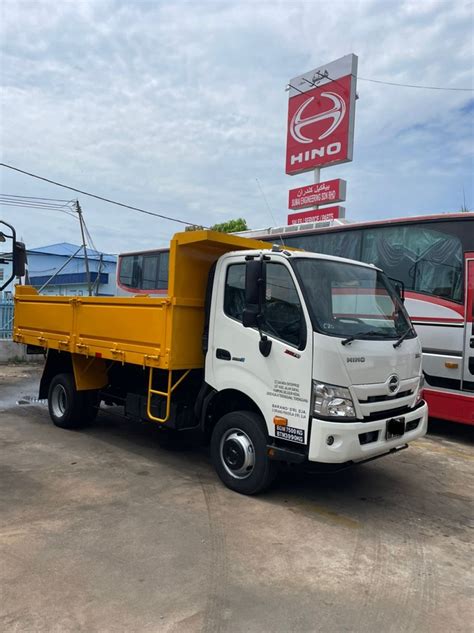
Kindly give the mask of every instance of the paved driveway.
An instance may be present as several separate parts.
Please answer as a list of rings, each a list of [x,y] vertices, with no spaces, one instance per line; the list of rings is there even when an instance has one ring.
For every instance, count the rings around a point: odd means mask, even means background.
[[[230,492],[219,483],[209,463],[206,451],[195,443],[179,450],[150,424],[132,424],[103,411],[92,428],[77,433],[54,428],[43,405],[15,405],[16,399],[33,394],[38,377],[36,370],[20,367],[15,375],[0,374],[0,575],[1,579],[0,628],[6,632],[218,632],[398,632],[428,633],[469,630],[472,557],[468,524],[472,517],[473,456],[466,429],[435,426],[437,434],[424,438],[405,451],[334,476],[307,476],[296,473],[281,474],[278,485],[261,497],[249,498]]]

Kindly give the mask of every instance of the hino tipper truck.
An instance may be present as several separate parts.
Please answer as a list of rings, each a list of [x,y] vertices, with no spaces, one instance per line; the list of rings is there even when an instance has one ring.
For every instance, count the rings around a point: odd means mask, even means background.
[[[249,495],[263,490],[273,481],[278,463],[350,465],[395,452],[426,433],[428,412],[422,397],[421,348],[398,291],[382,271],[370,265],[341,258],[284,249],[255,240],[207,231],[177,233],[171,241],[168,296],[158,298],[144,295],[129,297],[85,297],[41,296],[31,286],[16,286],[14,341],[48,351],[38,397],[48,399],[50,416],[57,427],[74,429],[93,421],[101,401],[121,406],[129,419],[146,420],[181,433],[188,429],[199,429],[210,441],[211,459],[220,478],[229,488]]]

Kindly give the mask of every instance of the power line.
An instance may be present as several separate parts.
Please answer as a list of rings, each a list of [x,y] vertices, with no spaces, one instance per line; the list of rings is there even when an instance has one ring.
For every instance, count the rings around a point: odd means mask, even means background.
[[[25,198],[27,197],[18,196],[10,194],[4,194],[0,193],[0,197],[6,200],[24,203],[25,204],[32,204],[30,203],[59,207],[57,208],[62,208],[72,205],[73,201],[58,202],[53,199],[48,199],[31,197]]]
[[[0,205],[5,206],[31,209],[46,210],[50,210],[63,212],[69,215],[73,215],[73,210],[71,206],[72,201],[60,199],[28,196],[24,196],[16,194],[0,194]]]
[[[34,196],[24,196],[17,194],[0,194],[0,205],[14,207],[31,209],[59,211],[78,219],[77,211],[72,206],[75,200],[68,200],[52,198],[46,198]],[[87,226],[84,218],[82,219],[88,243],[96,252],[98,252],[90,232]]]
[[[190,226],[195,225],[193,223],[150,211],[109,199],[99,195],[84,191],[32,173],[2,162],[0,162],[0,166],[7,168],[12,170],[49,183],[99,200],[125,208],[143,213],[152,216]]]
[[[73,201],[74,200],[70,200],[51,198],[47,198],[35,196],[25,196],[17,194],[0,194],[0,195],[12,198],[17,198],[33,200],[40,200],[54,202],[72,203]]]
[[[0,203],[12,206],[34,207],[41,208],[45,208],[52,209],[60,211],[64,211],[68,209],[63,206],[58,205],[54,205],[40,202],[15,200],[9,199],[8,198],[4,199],[0,194]]]
[[[66,213],[71,213],[67,209],[63,209],[55,207],[50,207],[41,205],[27,204],[21,204],[13,202],[6,201],[0,200],[0,205],[5,206],[22,208],[29,209],[48,210],[61,212]]]
[[[93,240],[85,221],[83,216],[82,220],[87,238],[87,239],[90,245],[93,249],[94,251],[99,252],[96,247]]]
[[[73,212],[65,209],[55,207],[41,206],[11,202],[5,202],[0,200],[0,205],[5,206],[17,208],[30,209],[48,211],[57,211],[63,213],[72,217],[77,217]]]
[[[465,88],[432,86],[398,83],[361,77],[357,76],[358,80],[370,82],[379,84],[410,88],[430,90],[453,91],[473,92],[474,88]],[[318,73],[319,77],[316,81],[311,81],[303,77],[303,81],[315,87],[320,87],[317,82],[322,80],[327,79],[340,85],[338,81],[329,76],[327,72],[323,73]],[[305,94],[300,89],[290,84],[288,84],[286,89],[292,88],[293,90],[297,91],[301,94]]]
[[[466,88],[430,86],[410,84],[398,83],[366,78],[358,76],[357,79],[360,80],[375,83],[394,86],[410,88],[430,90],[453,91],[468,91],[473,92],[474,88]]]

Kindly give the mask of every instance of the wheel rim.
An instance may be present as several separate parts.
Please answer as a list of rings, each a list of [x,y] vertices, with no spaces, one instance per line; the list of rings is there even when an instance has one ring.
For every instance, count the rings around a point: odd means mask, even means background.
[[[51,403],[53,414],[58,418],[63,417],[67,409],[67,394],[65,389],[63,385],[59,384],[54,386],[51,396]]]
[[[220,443],[220,458],[223,465],[229,475],[236,479],[244,479],[248,477],[252,474],[255,464],[255,451],[254,446],[250,438],[246,433],[239,429],[234,428],[227,431],[223,436]]]

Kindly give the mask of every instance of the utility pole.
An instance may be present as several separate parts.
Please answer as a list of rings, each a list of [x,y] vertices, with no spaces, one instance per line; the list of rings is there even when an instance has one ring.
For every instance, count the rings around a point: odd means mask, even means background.
[[[100,284],[100,277],[102,270],[103,259],[103,255],[101,252],[99,255],[99,260],[98,267],[97,276],[93,284],[92,285],[94,296],[97,296]]]
[[[78,200],[75,200],[75,207],[78,214],[80,225],[84,254],[86,271],[86,275],[88,288],[88,295],[90,296],[92,295],[91,280],[87,251],[83,221],[82,210]]]

